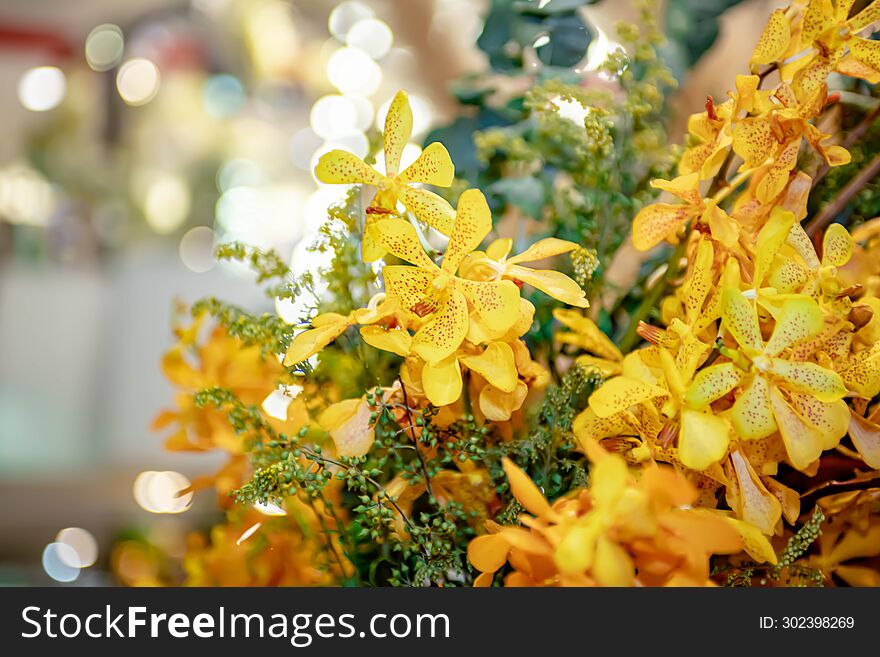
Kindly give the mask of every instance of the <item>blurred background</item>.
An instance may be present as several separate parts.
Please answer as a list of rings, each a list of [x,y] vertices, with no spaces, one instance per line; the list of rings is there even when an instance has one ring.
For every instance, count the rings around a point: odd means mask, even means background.
[[[326,217],[326,207],[345,191],[319,186],[310,172],[318,156],[339,147],[366,156],[394,92],[401,87],[410,92],[415,132],[403,160],[415,159],[429,130],[450,123],[462,111],[449,86],[463,75],[488,70],[486,47],[477,47],[487,13],[510,0],[177,0],[4,0],[0,8],[0,449],[0,584],[112,584],[110,546],[133,537],[144,537],[170,554],[182,554],[186,532],[217,516],[213,495],[175,500],[172,491],[221,462],[208,456],[166,452],[148,425],[158,410],[170,406],[174,393],[159,371],[160,354],[172,344],[171,321],[176,305],[214,294],[254,310],[271,309],[246,270],[213,261],[212,250],[219,241],[239,240],[289,255],[295,272],[316,267],[315,255],[305,250]],[[667,54],[682,85],[671,106],[698,110],[708,92],[724,95],[724,82],[743,71],[766,14],[780,2],[693,1],[664,3],[665,21],[680,34],[706,41],[695,58],[681,45]],[[533,0],[538,7],[566,5],[589,16],[580,67],[586,77],[615,45],[609,38],[616,20],[636,16],[631,1],[607,0],[589,6],[565,0]],[[675,137],[684,113],[672,113],[670,130]],[[117,574],[144,566],[140,562],[113,566]],[[542,34],[531,47],[543,48],[552,38]],[[296,309],[282,305],[277,312],[296,318]]]

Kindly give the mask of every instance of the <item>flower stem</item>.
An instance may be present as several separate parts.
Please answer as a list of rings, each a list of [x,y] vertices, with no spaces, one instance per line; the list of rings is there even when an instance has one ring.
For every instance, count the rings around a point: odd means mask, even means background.
[[[880,173],[880,154],[878,154],[844,186],[836,197],[819,211],[806,225],[806,232],[812,238],[833,221],[836,216],[841,213],[851,199]]]

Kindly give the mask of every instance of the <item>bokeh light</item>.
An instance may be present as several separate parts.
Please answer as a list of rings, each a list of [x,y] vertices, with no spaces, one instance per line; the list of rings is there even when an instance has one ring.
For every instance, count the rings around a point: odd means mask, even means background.
[[[123,55],[125,42],[123,32],[117,25],[107,23],[97,26],[91,31],[86,40],[85,47],[85,57],[88,64],[95,71],[106,71],[114,67],[120,62]]]
[[[339,40],[344,41],[352,28],[359,22],[363,20],[373,18],[375,14],[371,8],[360,2],[354,1],[348,1],[340,4],[334,8],[329,17],[328,24],[329,31]]]
[[[66,583],[71,582],[77,579],[80,573],[80,567],[69,565],[76,562],[79,557],[72,547],[63,543],[54,542],[47,545],[42,554],[42,565],[47,575],[54,580],[59,582]]]
[[[173,471],[146,471],[139,474],[133,485],[133,492],[135,500],[141,508],[152,513],[161,514],[172,514],[181,513],[187,510],[191,503],[193,495],[191,491],[181,495],[181,491],[190,487],[191,483],[183,474]]]
[[[12,223],[42,226],[47,224],[49,217],[55,209],[56,199],[52,185],[39,173],[30,167],[22,164],[13,164],[0,170],[0,216]]]
[[[228,74],[222,74],[209,77],[203,88],[203,102],[206,113],[215,118],[228,118],[238,113],[244,105],[246,97],[243,85],[236,77]]]
[[[240,545],[249,538],[261,527],[262,523],[258,522],[253,525],[243,532],[237,540],[235,545]]]
[[[321,146],[323,142],[322,138],[310,128],[306,127],[299,130],[295,133],[290,140],[288,149],[291,160],[296,167],[304,171],[309,171],[313,155]]]
[[[154,98],[160,86],[160,73],[155,64],[146,58],[134,58],[124,63],[118,71],[116,81],[118,91],[121,97],[127,104],[135,106],[144,105]]]
[[[379,59],[389,52],[393,44],[393,34],[391,28],[383,21],[373,18],[369,18],[356,22],[347,33],[345,38],[347,45],[361,50],[374,59]]]
[[[316,134],[325,139],[331,139],[351,133],[357,129],[358,121],[358,111],[356,106],[348,97],[339,95],[328,95],[318,99],[314,104],[310,114],[310,124],[312,129]]]
[[[220,167],[217,177],[217,185],[220,192],[225,192],[235,187],[257,187],[266,183],[267,179],[265,174],[258,164],[251,160],[244,158],[235,158],[226,162]]]
[[[57,557],[70,567],[79,569],[91,566],[96,562],[98,555],[98,543],[92,534],[83,528],[75,527],[68,527],[58,532],[54,542],[71,548],[72,556],[69,550],[57,550]]]
[[[47,111],[56,107],[64,98],[67,87],[65,74],[58,68],[53,66],[39,66],[28,70],[20,77],[18,85],[18,97],[22,105],[29,110],[37,112]]]
[[[378,64],[365,52],[357,48],[343,47],[334,52],[330,57],[327,64],[327,78],[337,88],[344,93],[351,93],[370,96],[377,90],[382,80],[382,71]]]
[[[174,231],[183,224],[189,214],[191,202],[189,188],[186,183],[181,177],[170,174],[160,174],[149,184],[144,198],[143,209],[146,220],[152,229],[161,234],[168,234]]]
[[[215,263],[214,253],[215,243],[215,235],[213,230],[206,226],[196,226],[187,231],[181,239],[179,246],[179,254],[183,263],[187,268],[196,273],[202,273],[211,270]]]

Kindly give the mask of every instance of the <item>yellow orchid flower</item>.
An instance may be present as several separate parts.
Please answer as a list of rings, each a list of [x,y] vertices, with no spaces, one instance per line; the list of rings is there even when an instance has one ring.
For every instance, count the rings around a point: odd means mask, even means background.
[[[340,150],[333,150],[323,155],[316,166],[315,175],[322,183],[337,184],[361,183],[376,186],[378,190],[366,211],[366,220],[362,243],[362,256],[367,263],[376,260],[384,255],[374,230],[376,223],[386,217],[396,215],[398,200],[419,219],[447,236],[452,232],[454,211],[447,201],[429,191],[413,185],[421,183],[442,187],[451,186],[454,176],[454,166],[445,147],[439,142],[429,143],[416,161],[403,171],[399,172],[401,154],[412,132],[412,113],[406,93],[400,90],[395,96],[389,108],[385,123],[384,140],[385,174],[381,173],[353,154]]]
[[[712,413],[710,404],[726,395],[740,383],[743,373],[732,362],[715,364],[694,373],[695,363],[690,357],[676,359],[668,350],[661,347],[658,351],[662,375],[662,386],[626,374],[608,380],[589,397],[589,406],[598,418],[610,418],[638,403],[656,399],[662,403],[660,411],[668,422],[678,426],[678,457],[687,468],[702,471],[719,462],[726,456],[730,438],[730,424],[726,418]]]
[[[461,350],[436,363],[426,362],[422,370],[422,384],[426,397],[434,406],[443,406],[454,403],[460,398],[463,385],[461,369],[462,365],[481,376],[499,391],[506,394],[514,393],[520,385],[526,386],[519,381],[513,350],[509,345],[503,342],[491,342],[480,352],[476,348]]]
[[[749,370],[731,413],[731,420],[738,434],[745,439],[762,438],[779,430],[791,464],[800,471],[808,468],[824,450],[833,448],[846,433],[849,420],[849,411],[842,398],[848,391],[839,374],[816,363],[795,360],[779,356],[798,341],[809,339],[820,332],[824,325],[823,313],[814,300],[801,295],[787,295],[765,302],[775,321],[774,329],[766,343],[762,337],[756,306],[740,290],[728,289],[724,291],[722,327],[729,332],[739,346],[739,352],[729,354],[735,358],[743,357]]]
[[[302,331],[295,336],[288,348],[283,362],[285,366],[291,366],[304,361],[316,354],[342,334],[349,327],[357,324],[364,325],[370,325],[392,316],[398,309],[397,300],[386,298],[385,294],[374,295],[366,308],[357,309],[346,315],[335,313],[325,313],[317,315],[311,321],[312,328]]]
[[[595,442],[589,442],[586,449],[592,462],[589,488],[574,492],[551,505],[525,473],[507,459],[502,463],[513,494],[530,515],[519,517],[525,527],[503,527],[488,523],[490,533],[473,539],[468,548],[468,559],[481,574],[473,585],[488,586],[494,574],[508,562],[513,570],[505,579],[506,586],[634,586],[709,585],[709,555],[730,554],[746,549],[753,558],[775,562],[776,558],[768,541],[746,523],[701,509],[687,508],[696,499],[696,491],[683,476],[661,466],[648,467],[636,481],[621,457],[607,452]]]
[[[551,270],[537,270],[523,266],[519,263],[536,261],[570,252],[578,248],[578,244],[556,238],[541,239],[519,254],[510,257],[513,241],[507,238],[494,241],[487,249],[485,253],[477,252],[472,253],[462,262],[461,269],[462,276],[479,280],[498,280],[505,279],[520,283],[526,283],[564,303],[583,308],[590,307],[583,290],[574,280],[563,273]]]
[[[699,174],[695,172],[678,177],[670,181],[659,179],[651,181],[651,187],[668,192],[682,200],[684,204],[654,203],[643,207],[634,218],[632,228],[632,237],[635,248],[642,251],[649,250],[664,240],[676,241],[675,235],[680,228],[693,220],[698,219],[707,225],[713,238],[728,247],[733,247],[739,239],[739,228],[735,221],[719,206],[714,198],[704,199],[699,190]]]
[[[803,57],[784,69],[788,75],[795,73],[807,73],[806,77],[823,68],[853,77],[863,79],[873,85],[880,81],[880,45],[876,41],[858,36],[860,32],[880,19],[880,2],[875,0],[851,18],[849,14],[854,2],[849,0],[809,0],[804,16],[799,42],[799,49],[813,48],[816,54],[812,57]]]
[[[401,259],[416,266],[386,265],[383,270],[387,294],[404,308],[427,319],[412,338],[411,350],[434,366],[453,354],[468,334],[469,321],[476,321],[487,327],[487,332],[508,330],[520,318],[519,288],[510,281],[472,281],[458,277],[456,273],[463,258],[479,245],[491,228],[491,214],[483,194],[476,189],[465,191],[460,198],[454,226],[441,266],[437,266],[425,251],[412,224],[400,218],[390,218],[376,224],[377,235],[384,249]],[[469,306],[476,314],[472,319]]]

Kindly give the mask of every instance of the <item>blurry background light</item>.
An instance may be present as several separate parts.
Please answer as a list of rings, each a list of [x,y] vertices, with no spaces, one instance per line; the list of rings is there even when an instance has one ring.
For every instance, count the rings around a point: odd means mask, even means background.
[[[124,51],[124,36],[122,30],[116,25],[107,23],[97,26],[91,31],[86,40],[85,47],[85,57],[88,64],[94,71],[106,71],[117,65],[121,59]]]
[[[245,102],[245,92],[242,83],[234,76],[228,74],[212,75],[205,83],[203,89],[203,100],[205,111],[211,116],[217,118],[226,118],[234,115],[240,111]]]
[[[228,161],[221,166],[218,172],[217,181],[218,188],[222,193],[236,187],[247,186],[254,187],[262,185],[266,182],[266,177],[259,165],[252,161],[244,158],[237,158]]]
[[[181,177],[170,174],[160,174],[149,184],[143,202],[143,209],[146,220],[152,229],[161,234],[168,234],[174,231],[185,222],[190,210],[190,191],[186,183]]]
[[[182,513],[189,508],[193,495],[191,491],[182,495],[178,494],[192,484],[184,475],[174,471],[146,471],[137,476],[133,486],[133,493],[136,501],[143,509],[152,513],[163,514],[171,514]]]
[[[344,47],[335,51],[330,57],[327,64],[327,75],[329,82],[344,93],[353,93],[368,96],[372,95],[378,88],[382,80],[381,67],[365,52],[357,48]]]
[[[330,139],[351,133],[356,129],[358,122],[358,111],[356,106],[348,97],[339,95],[327,95],[318,99],[312,107],[310,115],[310,124],[315,133],[325,139]]]
[[[202,273],[211,270],[215,263],[214,255],[215,241],[214,231],[206,226],[196,226],[187,231],[181,239],[179,246],[179,255],[184,265],[193,272]]]
[[[155,64],[146,58],[134,58],[124,63],[118,71],[116,82],[118,91],[123,100],[130,105],[138,106],[148,103],[157,93],[160,82],[160,76],[159,71]]]
[[[67,85],[65,75],[59,68],[52,66],[39,66],[28,70],[20,77],[18,85],[18,97],[23,106],[29,110],[38,112],[51,110],[59,104],[64,97]]]
[[[331,34],[341,41],[345,41],[350,30],[359,22],[363,20],[373,18],[375,14],[371,8],[360,2],[354,1],[346,1],[334,8],[329,17],[328,23],[328,27]]]
[[[22,164],[12,164],[0,170],[0,218],[16,224],[46,225],[56,205],[56,195],[51,184],[39,173],[30,167]]]
[[[368,153],[369,149],[369,142],[366,136],[363,132],[354,132],[329,140],[322,152],[326,152],[328,150],[337,149],[350,152],[363,159]]]
[[[322,138],[315,133],[311,128],[306,127],[299,130],[293,135],[289,143],[289,149],[290,159],[297,168],[309,172],[313,155],[323,143]]]
[[[43,552],[42,559],[42,564],[47,575],[56,581],[65,583],[75,581],[80,573],[80,567],[69,565],[78,561],[78,556],[72,547],[63,543],[53,542],[46,546]]]
[[[69,547],[73,551],[65,550],[57,550],[57,557],[68,566],[80,569],[90,567],[96,562],[98,555],[98,543],[92,534],[86,530],[78,527],[69,527],[59,531],[54,542]]]
[[[345,40],[348,46],[360,49],[374,59],[380,59],[391,49],[393,42],[393,34],[391,28],[383,21],[373,18],[357,21],[346,34]]]

